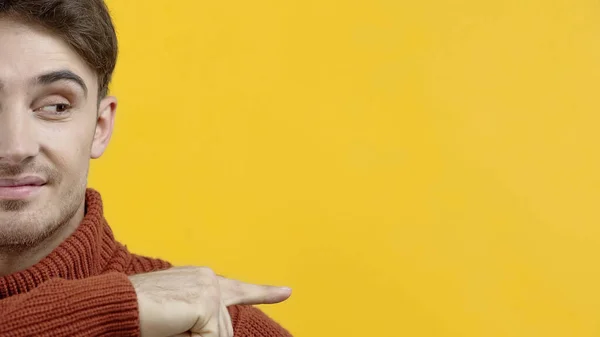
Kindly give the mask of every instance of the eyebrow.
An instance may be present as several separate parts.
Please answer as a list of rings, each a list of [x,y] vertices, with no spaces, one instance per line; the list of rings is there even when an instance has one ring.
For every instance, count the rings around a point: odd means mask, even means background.
[[[38,76],[34,81],[37,85],[48,85],[58,81],[69,81],[74,83],[81,87],[84,93],[87,98],[88,89],[84,81],[80,76],[69,70],[58,70],[60,71],[55,71]]]

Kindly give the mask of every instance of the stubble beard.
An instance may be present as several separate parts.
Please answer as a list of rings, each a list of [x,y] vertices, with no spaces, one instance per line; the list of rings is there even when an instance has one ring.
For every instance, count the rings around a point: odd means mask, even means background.
[[[82,182],[73,185],[65,195],[61,196],[54,196],[54,198],[61,198],[61,200],[47,200],[46,205],[41,205],[39,209],[27,210],[32,206],[30,201],[20,200],[0,200],[0,212],[11,213],[15,215],[0,223],[0,251],[6,253],[15,253],[27,251],[41,244],[71,222],[85,198],[86,179]]]

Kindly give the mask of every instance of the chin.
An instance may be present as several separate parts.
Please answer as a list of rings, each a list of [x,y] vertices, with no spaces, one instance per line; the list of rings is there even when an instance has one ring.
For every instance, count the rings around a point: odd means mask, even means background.
[[[40,214],[34,214],[23,212],[8,214],[4,212],[0,212],[0,246],[21,246],[24,248],[35,246],[49,236],[57,228],[50,224],[39,221],[37,218]]]
[[[74,217],[83,204],[72,195],[68,198],[53,197],[48,195],[48,191],[43,191],[46,192],[31,198],[16,200],[0,200],[0,246],[12,245],[25,246],[31,247],[38,244],[58,231],[71,223]]]

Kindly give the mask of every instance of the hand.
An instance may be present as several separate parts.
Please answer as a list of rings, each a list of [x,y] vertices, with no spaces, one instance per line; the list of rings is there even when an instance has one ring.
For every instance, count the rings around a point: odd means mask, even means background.
[[[141,337],[148,337],[189,336],[204,337],[233,337],[233,329],[227,307],[233,305],[250,305],[279,303],[287,299],[291,294],[291,290],[287,288],[249,284],[217,276],[211,269],[203,267],[177,267],[166,270],[134,275],[129,277],[135,289],[138,300]]]

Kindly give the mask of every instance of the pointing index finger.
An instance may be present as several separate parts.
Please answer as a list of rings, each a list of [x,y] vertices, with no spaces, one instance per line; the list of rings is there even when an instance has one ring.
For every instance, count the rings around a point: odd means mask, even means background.
[[[260,285],[252,284],[230,279],[219,277],[219,282],[222,299],[226,306],[237,305],[248,305],[273,304],[282,302],[288,299],[291,295],[291,289],[287,287],[281,287],[265,285]]]

